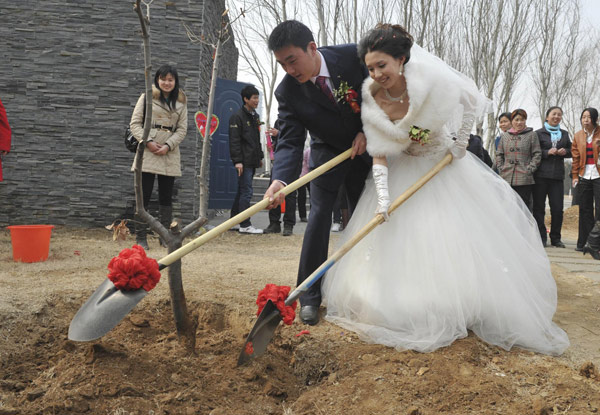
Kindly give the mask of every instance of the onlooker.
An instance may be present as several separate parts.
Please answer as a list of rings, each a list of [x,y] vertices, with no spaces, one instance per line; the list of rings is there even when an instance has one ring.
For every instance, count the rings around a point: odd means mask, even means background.
[[[296,223],[296,198],[297,192],[295,191],[285,196],[285,208],[283,214],[283,223],[284,225],[282,233],[281,227],[281,219],[282,207],[280,206],[269,210],[269,226],[264,231],[265,234],[274,233],[280,233],[284,236],[291,236],[293,233],[293,228]],[[273,151],[276,151],[279,132],[278,128],[278,121],[276,121],[273,128],[268,129],[267,132],[270,135],[273,149]]]
[[[310,187],[308,182],[307,184],[301,187],[297,190],[298,212],[301,222],[307,222],[307,212],[306,208],[307,198],[307,192],[310,198]],[[310,145],[304,149],[302,167],[300,177],[302,177],[307,174],[309,170],[310,150]]]
[[[231,211],[231,218],[249,208],[253,192],[253,179],[256,168],[262,167],[263,154],[260,142],[260,120],[258,115],[255,111],[259,103],[259,93],[255,86],[248,85],[242,89],[241,94],[243,106],[229,118],[229,139],[230,157],[238,173],[238,187]],[[264,230],[253,227],[249,218],[239,224],[239,233],[256,234],[262,234]]]
[[[333,207],[332,216],[332,223],[331,232],[340,232],[344,229],[347,224],[349,220],[348,208],[346,191],[344,185],[342,185],[339,190]]]
[[[600,143],[600,130],[598,126],[598,111],[594,108],[586,108],[582,113],[581,118],[582,130],[575,133],[572,146],[572,171],[573,185],[577,194],[579,209],[579,226],[576,250],[582,252],[595,221],[600,219],[600,174],[598,168],[598,154]]]
[[[471,134],[470,135],[468,143],[467,150],[475,155],[487,165],[492,168],[492,162],[488,152],[485,149],[483,145],[483,141],[481,137],[477,135]]]
[[[538,225],[543,244],[547,247],[547,238],[546,227],[544,222],[546,197],[548,197],[551,214],[550,241],[552,246],[564,248],[564,244],[561,240],[561,231],[563,219],[564,191],[564,177],[565,173],[564,160],[571,157],[571,142],[568,132],[560,128],[563,112],[560,107],[556,106],[547,109],[544,127],[536,131],[539,141],[542,154],[541,162],[534,175],[535,183],[533,187],[533,215]]]
[[[511,113],[511,121],[512,127],[508,131],[501,134],[501,138],[496,153],[496,163],[500,176],[510,184],[512,188],[516,191],[531,211],[531,201],[532,189],[534,182],[533,174],[540,164],[541,156],[541,151],[539,141],[537,135],[532,128],[526,126],[527,114],[525,110],[521,109],[517,109]]]
[[[510,112],[503,112],[498,118],[498,125],[500,130],[500,134],[495,138],[494,145],[494,156],[497,149],[501,138],[501,134],[507,131],[511,128],[510,116],[511,116]],[[494,158],[492,168],[494,172],[499,173],[496,165],[495,156]]]
[[[11,142],[11,129],[9,125],[5,109],[0,99],[0,181],[3,181],[2,164],[2,158],[10,152]]]
[[[175,67],[168,65],[163,65],[155,73],[152,91],[152,112],[151,127],[143,157],[142,172],[142,186],[144,209],[148,208],[156,176],[158,183],[159,209],[159,219],[162,225],[169,229],[172,219],[172,199],[175,177],[182,176],[181,169],[179,145],[185,139],[187,131],[187,100],[183,91],[179,89],[178,73]],[[137,140],[141,142],[143,134],[145,114],[145,94],[142,94],[138,100],[130,121],[130,129]],[[148,226],[137,217],[136,228],[136,243],[148,250],[147,235]],[[160,240],[161,245],[166,246],[165,241]],[[134,171],[135,159],[131,170]]]
[[[511,127],[511,113],[509,112],[505,112],[501,114],[498,116],[499,127],[501,131],[499,135],[495,138],[495,149],[497,150],[501,137],[501,134],[508,131]]]

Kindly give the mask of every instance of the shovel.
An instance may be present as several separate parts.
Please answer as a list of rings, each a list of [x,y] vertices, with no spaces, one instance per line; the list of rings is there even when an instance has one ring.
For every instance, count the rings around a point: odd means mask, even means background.
[[[281,313],[271,300],[268,300],[248,336],[238,359],[238,366],[243,364],[263,354],[272,338],[277,327],[282,319]],[[340,259],[353,247],[376,227],[385,221],[382,214],[378,214],[370,221],[355,235],[342,246],[291,293],[285,301],[285,306],[290,306],[334,265]],[[452,155],[448,154],[415,183],[397,198],[393,202],[388,211],[389,215],[402,204],[442,169],[452,161]]]
[[[68,333],[68,339],[75,341],[90,341],[100,338],[116,326],[147,293],[144,289],[132,291],[122,291],[117,289],[110,280],[106,279],[83,305],[76,314],[71,322]],[[197,238],[169,254],[158,261],[160,271],[180,259],[185,255],[213,239],[267,207],[271,203],[267,198],[263,200],[219,225]],[[283,192],[286,196],[349,158],[352,153],[352,147],[288,185],[274,195],[276,197]]]

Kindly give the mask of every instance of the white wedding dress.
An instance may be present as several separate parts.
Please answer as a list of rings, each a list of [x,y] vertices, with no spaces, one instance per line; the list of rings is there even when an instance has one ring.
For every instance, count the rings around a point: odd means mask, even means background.
[[[468,152],[464,158],[456,159],[389,216],[389,221],[382,224],[370,233],[328,272],[322,284],[324,303],[327,307],[327,320],[356,332],[366,341],[403,349],[429,352],[467,336],[468,329],[488,343],[508,350],[515,346],[542,353],[559,355],[570,345],[566,333],[552,322],[557,302],[557,290],[535,221],[519,197],[506,182]],[[363,87],[362,117],[370,154],[388,156],[390,199],[394,200],[436,164],[454,143],[450,137],[458,135],[461,141],[469,137],[467,127],[484,111],[488,103],[478,92],[473,82],[432,55],[414,45],[411,58],[405,68],[410,106],[406,117],[393,123],[375,102],[371,94],[379,86],[368,78]],[[371,176],[351,219],[341,238],[341,244],[354,235],[372,218],[377,207],[376,190]],[[430,142],[424,145],[409,142],[407,130],[412,125],[431,129]]]

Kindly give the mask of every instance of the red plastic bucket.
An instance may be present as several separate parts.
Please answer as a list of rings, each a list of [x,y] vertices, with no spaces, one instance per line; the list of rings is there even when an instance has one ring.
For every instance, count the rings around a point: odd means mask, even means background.
[[[19,262],[24,262],[28,263],[45,261],[48,257],[51,236],[51,232],[54,227],[53,225],[13,225],[6,228],[10,229],[13,252],[13,260]]]

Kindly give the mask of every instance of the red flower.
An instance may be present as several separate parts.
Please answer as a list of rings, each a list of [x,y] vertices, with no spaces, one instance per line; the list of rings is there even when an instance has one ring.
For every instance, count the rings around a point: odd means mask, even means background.
[[[244,350],[247,355],[252,355],[254,353],[253,346],[252,342],[247,342],[245,346]]]
[[[290,291],[290,286],[278,286],[274,284],[267,284],[261,291],[260,289],[256,302],[258,306],[257,316],[261,313],[268,300],[271,300],[281,313],[284,324],[291,325],[295,318],[295,310],[297,303],[295,300],[291,306],[286,306],[285,301]]]
[[[108,266],[109,272],[108,277],[118,290],[136,290],[142,288],[147,291],[153,289],[159,281],[161,276],[158,268],[158,264],[156,260],[146,256],[144,248],[138,245],[134,245],[131,249],[125,249],[120,252],[118,256],[111,259]]]
[[[346,101],[350,102],[351,101],[355,101],[358,97],[358,93],[353,89],[349,89],[347,92],[345,97]]]
[[[354,113],[360,113],[360,107],[356,101],[350,101],[349,103]]]

